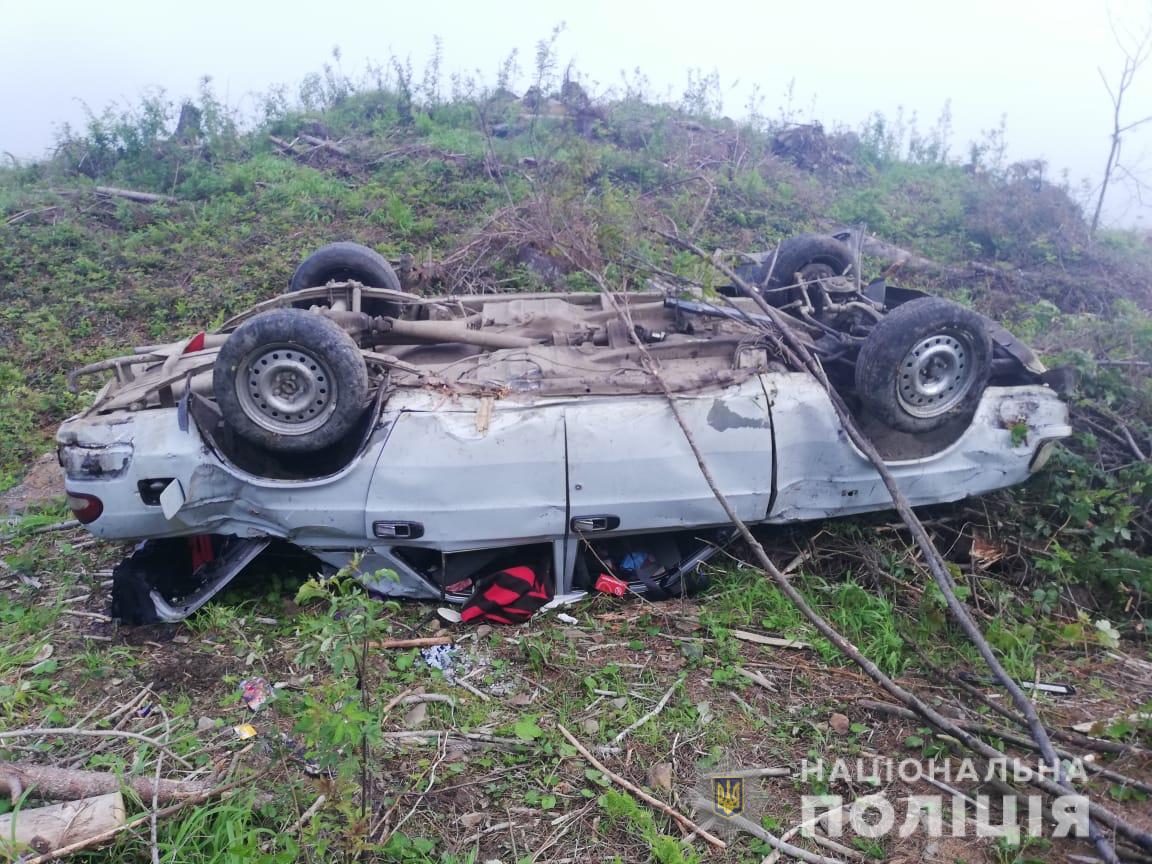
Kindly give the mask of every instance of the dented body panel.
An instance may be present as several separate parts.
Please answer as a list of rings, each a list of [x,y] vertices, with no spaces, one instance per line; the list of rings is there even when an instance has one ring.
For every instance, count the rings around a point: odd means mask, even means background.
[[[875,468],[848,439],[828,394],[809,373],[788,368],[772,323],[751,299],[731,298],[725,306],[665,293],[496,295],[425,298],[352,282],[334,282],[272,298],[208,333],[90,365],[69,378],[112,374],[88,409],[64,423],[56,436],[67,488],[93,534],[120,541],[211,535],[221,548],[219,571],[187,598],[153,598],[161,620],[186,615],[211,596],[271,539],[295,544],[334,569],[356,562],[362,581],[386,595],[463,602],[475,578],[499,560],[525,556],[550,565],[556,593],[593,588],[600,573],[622,572],[625,557],[655,563],[665,575],[700,562],[703,550],[725,542],[729,520],[701,472],[701,462],[739,517],[749,524],[777,524],[888,509],[892,502]],[[841,329],[817,320],[807,298],[788,301],[798,339],[809,345],[914,506],[949,501],[1022,482],[1043,463],[1054,442],[1070,434],[1067,407],[1047,384],[1042,364],[1004,330],[986,322],[994,347],[976,405],[912,434],[872,419],[850,376],[861,345],[887,307],[839,276],[821,285],[822,308]],[[353,334],[368,377],[370,404],[357,401],[355,423],[314,449],[277,452],[273,440],[242,440],[213,379],[219,353],[239,325],[270,309],[288,305],[317,314]],[[701,452],[699,461],[678,423],[678,414]],[[892,306],[909,298],[885,288]]]
[[[387,399],[356,458],[330,476],[303,480],[271,479],[243,471],[222,456],[194,421],[181,423],[177,407],[71,419],[60,429],[58,442],[70,492],[99,496],[104,513],[88,527],[98,536],[121,540],[207,534],[287,539],[337,568],[359,556],[362,573],[388,568],[396,576],[367,581],[385,593],[410,597],[440,597],[444,591],[411,563],[419,549],[449,555],[464,551],[545,543],[552,545],[558,592],[570,587],[575,544],[589,532],[611,537],[725,525],[728,520],[708,487],[663,395],[548,397],[445,396],[426,390],[402,390]],[[806,373],[764,372],[734,384],[675,397],[721,491],[748,523],[780,523],[888,509],[892,504],[874,467],[849,441],[824,390]],[[1024,481],[1049,443],[1070,434],[1065,404],[1045,386],[987,387],[975,417],[950,441],[926,456],[890,460],[891,469],[914,506],[954,500]],[[152,500],[150,490],[162,483],[163,491]]]

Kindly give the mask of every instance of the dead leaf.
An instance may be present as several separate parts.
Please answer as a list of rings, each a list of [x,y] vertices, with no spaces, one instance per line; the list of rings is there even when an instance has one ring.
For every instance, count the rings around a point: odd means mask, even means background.
[[[425,720],[427,716],[427,703],[423,702],[419,702],[412,707],[405,715],[402,722],[405,727],[411,729],[420,726]]]
[[[485,814],[478,812],[474,812],[461,815],[458,820],[462,826],[468,829],[474,828],[484,821]]]
[[[665,762],[655,764],[649,769],[648,776],[648,784],[650,788],[670,791],[672,787],[672,767],[671,763]]]

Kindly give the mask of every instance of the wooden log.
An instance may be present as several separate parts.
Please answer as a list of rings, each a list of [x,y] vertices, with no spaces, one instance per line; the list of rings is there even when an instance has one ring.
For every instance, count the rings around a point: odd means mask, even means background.
[[[0,795],[20,794],[24,790],[33,798],[61,801],[81,799],[117,792],[123,787],[131,788],[142,800],[151,801],[153,796],[154,777],[123,778],[110,772],[70,769],[11,762],[0,762]],[[176,802],[202,794],[212,787],[207,783],[192,781],[161,780],[155,783],[157,800],[162,803]]]
[[[35,808],[22,808],[17,812],[0,816],[0,843],[14,843],[17,849],[28,847],[42,852],[67,846],[119,827],[127,821],[123,796],[118,792]]]
[[[300,133],[298,138],[317,147],[327,149],[340,156],[349,157],[351,154],[349,150],[329,140],[321,138],[308,134]]]
[[[453,640],[452,636],[435,636],[431,637],[399,638],[378,641],[372,641],[367,644],[370,649],[406,649],[418,647],[428,647],[452,644]]]
[[[177,203],[178,199],[172,196],[113,187],[107,187],[97,186],[94,191],[99,195],[109,197],[116,197],[141,203]]]

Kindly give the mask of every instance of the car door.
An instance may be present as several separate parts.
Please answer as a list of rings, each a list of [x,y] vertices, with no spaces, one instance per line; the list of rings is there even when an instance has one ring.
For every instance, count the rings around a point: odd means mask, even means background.
[[[388,543],[408,543],[449,551],[562,538],[566,529],[566,500],[563,409],[555,405],[530,406],[506,402],[483,404],[483,400],[470,400],[467,406],[444,411],[442,398],[425,410],[406,410],[397,412],[375,468],[365,507],[367,535]]]
[[[664,396],[612,396],[577,400],[566,408],[570,526],[576,534],[670,530],[687,527],[726,524],[728,519],[702,475],[696,459]],[[734,387],[677,397],[677,405],[717,484],[742,519],[753,522],[765,519],[772,499],[774,475],[772,419],[768,399],[757,375]]]

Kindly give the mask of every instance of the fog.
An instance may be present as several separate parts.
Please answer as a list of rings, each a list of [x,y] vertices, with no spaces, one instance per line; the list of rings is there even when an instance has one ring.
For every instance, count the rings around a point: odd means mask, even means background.
[[[86,105],[97,112],[110,102],[133,105],[149,87],[161,87],[174,99],[195,92],[200,77],[210,75],[217,95],[247,115],[256,115],[262,94],[278,83],[294,89],[307,73],[319,71],[339,46],[341,70],[354,77],[394,56],[410,60],[418,81],[439,37],[445,92],[454,72],[494,84],[501,61],[516,49],[524,87],[533,72],[536,44],[565,22],[555,47],[562,68],[570,62],[594,97],[622,93],[621,73],[639,69],[648,80],[652,98],[680,101],[691,71],[718,75],[727,115],[747,116],[752,92],[760,92],[762,113],[858,128],[871,112],[916,114],[921,133],[933,127],[947,101],[951,111],[951,155],[963,159],[968,144],[1005,120],[1009,160],[1045,158],[1056,181],[1065,171],[1073,188],[1084,194],[1099,181],[1109,144],[1112,110],[1097,67],[1115,80],[1124,61],[1109,22],[1138,31],[1152,18],[1149,0],[1119,0],[1111,4],[1066,0],[974,0],[939,5],[918,0],[773,3],[642,4],[593,0],[566,3],[509,1],[490,4],[444,0],[438,3],[326,2],[230,3],[214,0],[179,5],[125,0],[97,3],[0,0],[0,149],[22,160],[46,155],[61,124],[83,125]],[[1146,227],[1152,217],[1152,196],[1142,206],[1131,184],[1114,192],[1105,213],[1111,224]],[[1152,182],[1152,122],[1129,137],[1122,154],[1132,172]],[[1128,95],[1128,121],[1152,111],[1152,67],[1148,65]]]

